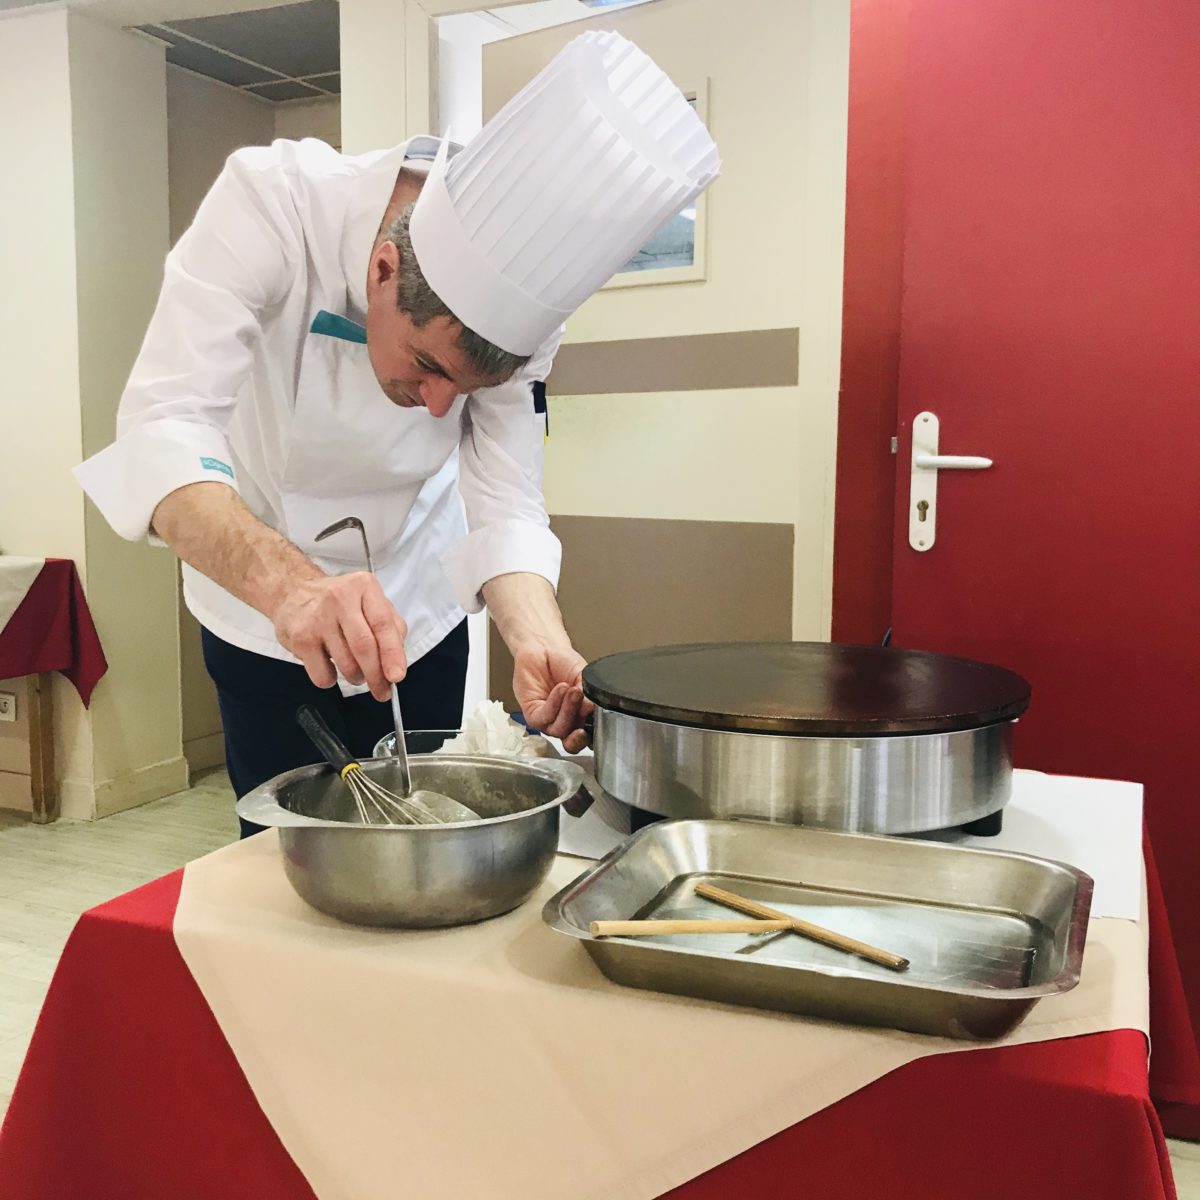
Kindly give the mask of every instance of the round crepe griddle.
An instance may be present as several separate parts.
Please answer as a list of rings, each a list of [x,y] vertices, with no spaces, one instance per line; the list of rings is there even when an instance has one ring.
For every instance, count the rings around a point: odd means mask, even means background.
[[[1028,706],[1031,688],[1023,678],[1001,667],[915,650],[829,643],[747,642],[666,646],[618,653],[594,660],[582,671],[585,696],[607,710],[645,719],[724,731],[843,737],[957,732],[1017,718]]]

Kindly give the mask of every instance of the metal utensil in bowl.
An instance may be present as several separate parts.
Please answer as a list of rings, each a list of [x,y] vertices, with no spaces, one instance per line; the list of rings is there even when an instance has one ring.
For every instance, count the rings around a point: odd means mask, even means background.
[[[390,702],[394,727],[394,747],[393,752],[398,764],[398,780],[395,790],[402,799],[408,798],[412,789],[404,727],[397,684],[390,682]],[[315,535],[314,541],[319,542],[337,533],[350,529],[357,531],[361,539],[367,571],[374,576],[373,562],[364,523],[357,516],[348,516],[328,526]]]
[[[455,795],[482,815],[480,820],[454,825],[358,825],[352,798],[328,764],[298,768],[267,782],[238,801],[237,812],[252,823],[278,828],[285,874],[299,895],[316,909],[345,921],[366,925],[398,927],[435,927],[465,924],[496,916],[518,906],[540,886],[558,850],[559,808],[580,790],[584,773],[576,764],[554,759],[533,761],[439,754],[410,756],[413,786]],[[368,776],[395,771],[394,759],[365,759],[359,764]]]
[[[304,704],[296,713],[297,721],[349,789],[354,798],[358,819],[365,824],[444,824],[478,820],[481,815],[451,797],[425,789],[412,790],[407,758],[403,764],[403,778],[398,776],[394,787],[366,774],[314,707]],[[408,790],[400,790],[405,783]]]
[[[608,822],[615,828],[627,826],[622,824],[623,816],[613,812],[612,805],[623,811],[624,806],[602,791],[591,772],[590,761],[581,766],[583,776],[581,788],[562,806],[569,816],[580,818],[597,802],[601,802],[601,811],[609,810]],[[445,743],[463,734],[463,729],[447,730],[407,730],[406,735],[409,751],[418,754],[430,754],[441,752]],[[379,739],[374,748],[374,757],[382,759],[394,755],[396,742],[394,734],[387,734]],[[545,743],[548,759],[565,759],[554,743],[543,735],[538,735]],[[586,763],[583,757],[575,756],[569,760],[579,765]]]
[[[405,733],[408,750],[412,755],[431,754],[441,750],[444,744],[461,733],[461,729],[431,730],[419,730],[407,729]],[[392,758],[396,752],[396,739],[394,733],[388,733],[377,741],[373,750],[373,758]]]

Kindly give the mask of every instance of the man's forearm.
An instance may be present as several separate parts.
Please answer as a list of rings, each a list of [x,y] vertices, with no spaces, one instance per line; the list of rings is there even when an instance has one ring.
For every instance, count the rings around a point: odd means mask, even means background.
[[[546,648],[570,648],[570,639],[566,631],[553,589],[548,580],[533,573],[514,573],[495,577],[483,584],[482,593],[492,618],[509,650],[515,655],[522,649]]]
[[[171,493],[158,504],[152,519],[152,529],[183,560],[255,609],[271,618],[290,586],[305,580],[326,578],[324,573],[294,545],[257,519],[234,490],[223,484],[202,482],[188,485]]]
[[[587,742],[581,723],[592,706],[584,697],[581,674],[586,662],[570,643],[552,586],[545,578],[527,572],[494,577],[483,586],[483,595],[495,623],[514,658],[513,692],[527,725],[562,740],[567,753],[578,753]]]

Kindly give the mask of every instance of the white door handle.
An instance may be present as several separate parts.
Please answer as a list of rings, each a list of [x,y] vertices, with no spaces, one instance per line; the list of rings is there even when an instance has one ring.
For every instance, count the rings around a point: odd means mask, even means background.
[[[922,552],[929,550],[935,542],[936,531],[937,479],[939,470],[979,470],[989,468],[994,464],[990,458],[975,456],[939,455],[940,426],[937,416],[931,412],[921,412],[913,420],[910,484],[910,506],[909,539],[912,549]]]
[[[979,456],[964,456],[925,454],[919,454],[914,457],[913,464],[918,468],[928,470],[954,469],[969,470],[987,469],[993,465],[992,459]]]

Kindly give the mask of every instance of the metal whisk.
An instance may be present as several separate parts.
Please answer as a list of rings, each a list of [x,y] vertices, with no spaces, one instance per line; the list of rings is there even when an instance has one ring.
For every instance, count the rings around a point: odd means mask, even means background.
[[[399,776],[399,794],[401,798],[408,798],[412,791],[411,776],[397,685],[390,683],[390,698],[395,734],[395,754]],[[349,516],[331,524],[314,536],[316,543],[345,530],[357,531],[361,540],[367,571],[374,576],[374,569],[369,543],[363,522],[357,516]]]
[[[406,797],[388,790],[364,771],[360,762],[353,757],[316,709],[306,704],[297,710],[296,719],[326,759],[335,769],[352,794],[359,820],[365,824],[446,824],[481,819],[475,811],[449,797],[430,791],[417,791]]]
[[[390,699],[396,738],[395,760],[387,766],[393,769],[399,789],[394,791],[384,787],[365,773],[360,763],[353,759],[316,711],[309,706],[302,707],[297,714],[297,719],[349,788],[354,798],[359,818],[364,824],[443,824],[480,820],[479,813],[440,793],[427,790],[413,791],[397,685],[390,683]],[[347,529],[357,532],[361,540],[367,571],[375,574],[364,523],[358,517],[350,516],[329,525],[315,536],[317,543]]]

